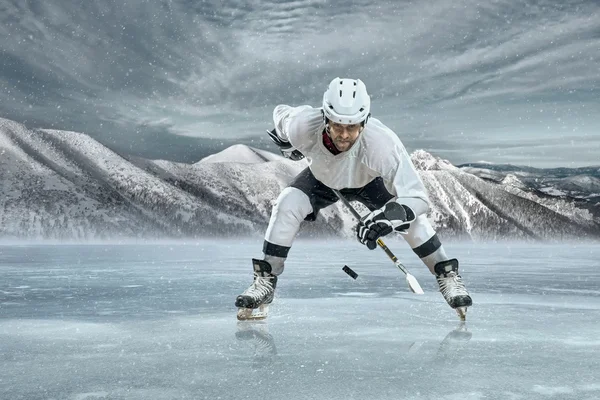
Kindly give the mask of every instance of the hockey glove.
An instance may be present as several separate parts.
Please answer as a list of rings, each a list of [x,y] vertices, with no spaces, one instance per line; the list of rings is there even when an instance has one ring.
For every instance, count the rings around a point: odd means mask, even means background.
[[[406,229],[415,218],[414,212],[407,206],[398,204],[397,202],[390,202],[383,207],[374,211],[362,218],[356,228],[357,237],[360,243],[364,244],[371,250],[376,248],[378,239],[398,229]]]
[[[298,161],[304,159],[304,155],[299,151],[295,149],[291,149],[287,150],[283,149],[279,149],[284,157],[289,159],[293,161]]]
[[[304,155],[299,151],[293,147],[290,143],[281,139],[277,134],[275,128],[271,131],[267,131],[271,139],[279,148],[282,155],[286,158],[296,161],[303,159]]]

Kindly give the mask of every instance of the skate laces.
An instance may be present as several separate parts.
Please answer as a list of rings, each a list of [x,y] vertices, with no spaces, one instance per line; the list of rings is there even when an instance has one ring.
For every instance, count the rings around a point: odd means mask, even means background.
[[[442,276],[438,276],[437,278],[440,288],[440,290],[444,296],[444,297],[451,296],[453,297],[462,295],[467,296],[469,295],[462,281],[462,277],[454,272],[449,272],[446,277]]]
[[[264,278],[256,273],[254,275],[254,280],[250,287],[246,290],[244,294],[251,296],[256,299],[262,298],[270,294],[273,290],[273,284],[268,278]]]

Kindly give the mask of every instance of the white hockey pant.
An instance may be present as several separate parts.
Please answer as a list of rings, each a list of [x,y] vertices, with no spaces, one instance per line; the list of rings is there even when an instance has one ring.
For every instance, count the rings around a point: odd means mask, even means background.
[[[287,252],[292,245],[302,222],[313,210],[308,196],[298,188],[288,187],[281,192],[274,205],[267,230],[265,234],[265,260],[271,264],[273,275],[280,275],[283,271]],[[434,264],[448,259],[435,231],[425,215],[420,215],[412,222],[406,234],[401,235],[434,275]]]

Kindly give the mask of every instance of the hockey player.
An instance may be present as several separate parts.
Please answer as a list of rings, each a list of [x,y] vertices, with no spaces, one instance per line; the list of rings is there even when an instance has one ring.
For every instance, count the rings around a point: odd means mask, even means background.
[[[362,80],[334,78],[324,93],[322,107],[277,105],[273,113],[275,128],[270,135],[286,157],[297,160],[305,156],[309,164],[280,194],[273,209],[265,236],[262,260],[253,259],[254,279],[250,287],[235,299],[239,319],[253,319],[264,318],[274,295],[278,278],[284,270],[284,264],[295,237],[303,220],[314,221],[320,209],[335,203],[339,199],[331,189],[336,189],[350,201],[356,200],[365,205],[371,212],[362,218],[355,229],[359,242],[371,249],[376,247],[377,239],[394,231],[402,231],[404,239],[436,278],[441,292],[448,304],[463,317],[467,307],[473,304],[458,272],[458,260],[448,258],[439,238],[426,217],[429,206],[425,188],[405,148],[395,133],[376,118],[370,118],[370,97]]]

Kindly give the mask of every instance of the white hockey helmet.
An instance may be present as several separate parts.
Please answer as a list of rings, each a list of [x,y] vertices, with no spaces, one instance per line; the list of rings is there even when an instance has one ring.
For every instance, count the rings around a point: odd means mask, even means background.
[[[327,124],[327,120],[342,124],[355,124],[359,123],[366,124],[367,120],[370,115],[370,97],[367,92],[365,84],[360,79],[334,78],[330,83],[323,96],[323,115]]]

